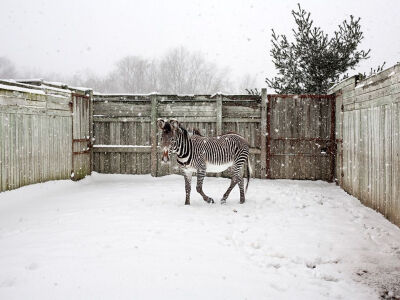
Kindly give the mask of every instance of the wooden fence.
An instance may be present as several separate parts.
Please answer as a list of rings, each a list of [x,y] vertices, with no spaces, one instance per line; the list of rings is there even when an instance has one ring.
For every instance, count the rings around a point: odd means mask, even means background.
[[[400,64],[397,65],[367,79],[360,81],[355,77],[350,78],[334,87],[330,92],[336,95],[336,108],[337,112],[336,125],[336,136],[338,147],[337,155],[336,174],[339,183],[342,188],[359,199],[366,205],[380,212],[393,222],[400,226]]]
[[[187,128],[197,128],[204,136],[214,136],[229,132],[238,132],[250,142],[250,160],[255,171],[253,175],[258,178],[279,178],[332,180],[334,161],[334,126],[334,97],[328,96],[302,95],[298,96],[290,95],[267,95],[264,88],[261,96],[247,95],[206,95],[188,96],[166,95],[94,95],[94,135],[96,140],[94,146],[93,169],[98,172],[107,173],[151,174],[155,176],[177,173],[179,169],[174,159],[170,165],[161,164],[157,147],[159,137],[156,122],[157,118],[177,118]]]
[[[268,95],[263,88],[261,96],[251,95],[207,95],[185,96],[152,94],[148,95],[92,95],[91,90],[82,90],[36,81],[28,81],[23,83],[0,81],[0,192],[24,185],[54,179],[81,179],[93,170],[104,173],[150,174],[159,176],[179,172],[174,158],[169,166],[160,163],[159,137],[156,122],[157,118],[177,118],[188,128],[198,128],[203,135],[213,136],[234,131],[245,137],[250,142],[250,160],[255,170],[254,177],[261,178],[317,179],[332,181],[334,175],[342,188],[358,198],[365,204],[379,211],[395,224],[400,224],[400,64],[359,82],[357,77],[350,78],[333,87],[327,95]],[[95,138],[94,149],[90,151],[93,133]]]
[[[72,172],[79,175],[72,179],[79,179],[90,173],[90,165],[84,168],[84,172],[80,171],[83,165],[79,165],[75,170],[72,165],[72,123],[82,122],[72,115],[71,108],[71,101],[73,94],[78,96],[85,93],[77,90],[64,89],[40,83],[25,84],[7,81],[0,81],[0,191],[10,190],[25,185],[50,180],[70,178]]]

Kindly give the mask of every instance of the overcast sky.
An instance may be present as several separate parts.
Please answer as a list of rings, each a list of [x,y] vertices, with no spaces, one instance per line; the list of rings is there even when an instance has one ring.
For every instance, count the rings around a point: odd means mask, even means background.
[[[315,23],[320,26],[328,33],[333,32],[340,23],[351,14],[362,18],[361,24],[365,38],[360,48],[364,49],[371,48],[371,59],[361,65],[357,70],[366,71],[386,61],[387,68],[400,60],[400,0],[345,0],[325,1],[321,0],[293,1],[279,1],[265,0],[243,1],[225,0],[205,1],[173,0],[163,1],[147,0],[143,1],[131,0],[96,1],[54,0],[35,1],[9,0],[0,0],[0,56],[6,56],[14,62],[18,68],[34,69],[46,72],[55,72],[69,75],[85,69],[90,69],[97,73],[104,73],[109,71],[118,59],[126,55],[137,55],[150,58],[159,56],[172,47],[184,46],[193,51],[201,51],[210,59],[222,67],[230,67],[232,77],[238,77],[242,74],[248,73],[257,75],[257,86],[265,87],[264,78],[275,73],[269,54],[271,33],[271,27],[278,33],[285,33],[290,36],[294,22],[290,12],[298,2],[311,13]]]

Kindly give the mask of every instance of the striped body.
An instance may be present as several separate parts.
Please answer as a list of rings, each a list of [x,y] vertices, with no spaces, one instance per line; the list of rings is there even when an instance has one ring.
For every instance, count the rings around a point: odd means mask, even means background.
[[[195,171],[200,168],[206,168],[206,172],[215,173],[224,171],[235,164],[242,165],[247,161],[249,151],[249,147],[247,141],[239,135],[231,133],[215,137],[205,137],[197,135],[188,136],[188,142],[177,143],[176,151],[178,163],[185,169],[191,169]],[[179,147],[180,151],[177,151]]]

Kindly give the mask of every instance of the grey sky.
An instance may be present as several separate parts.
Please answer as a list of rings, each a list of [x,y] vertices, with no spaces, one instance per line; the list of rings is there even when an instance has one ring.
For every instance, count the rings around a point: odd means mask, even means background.
[[[138,55],[151,58],[162,55],[168,49],[178,46],[184,46],[193,51],[201,51],[221,67],[228,66],[233,77],[238,77],[242,74],[249,73],[257,75],[257,86],[264,86],[264,77],[274,75],[275,71],[269,55],[270,43],[270,31],[273,27],[277,33],[285,33],[291,36],[290,31],[294,24],[290,11],[300,2],[305,9],[311,12],[315,23],[331,34],[340,22],[351,14],[362,18],[361,24],[365,37],[361,48],[372,48],[371,58],[357,69],[364,72],[386,60],[386,66],[391,66],[400,60],[400,0],[363,1],[347,0],[324,1],[320,0],[294,1],[268,1],[264,0],[244,1],[223,0],[219,1],[195,1],[181,0],[157,1],[153,0],[139,1],[116,0],[110,1],[43,0],[39,1],[1,0],[0,21],[0,56],[6,56],[14,62],[18,68],[37,69],[49,72],[69,74],[86,69],[90,69],[97,73],[105,73],[111,69],[116,60],[126,55]]]

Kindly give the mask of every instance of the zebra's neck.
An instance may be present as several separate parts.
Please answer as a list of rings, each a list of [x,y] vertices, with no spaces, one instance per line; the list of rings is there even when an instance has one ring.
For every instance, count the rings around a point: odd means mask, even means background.
[[[189,136],[187,130],[183,128],[179,128],[181,129],[177,131],[178,133],[176,148],[176,151],[178,159],[181,163],[185,163],[186,164],[190,162],[192,148]]]

